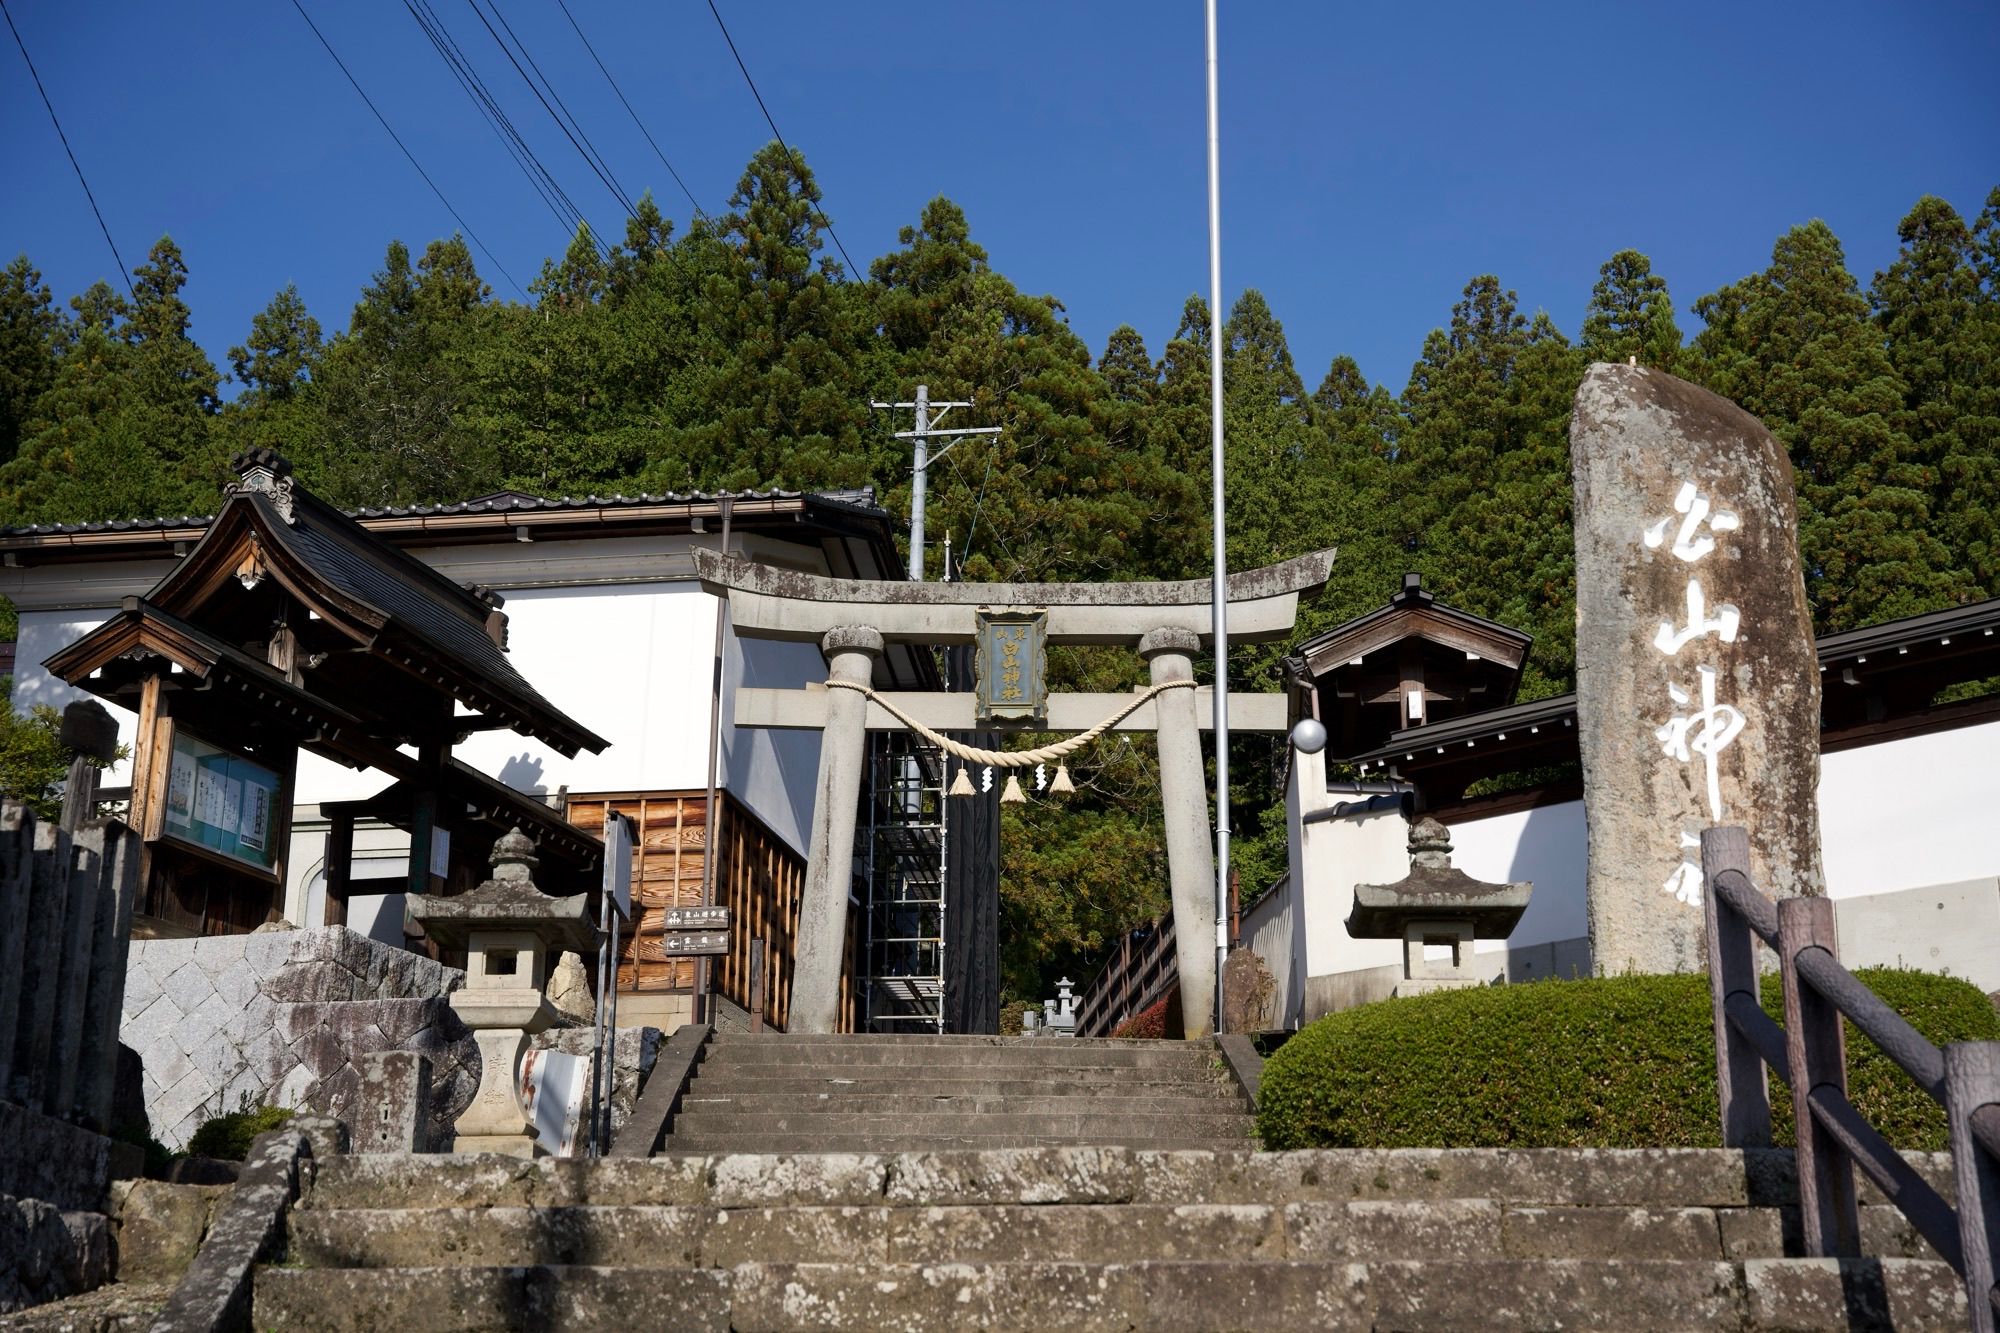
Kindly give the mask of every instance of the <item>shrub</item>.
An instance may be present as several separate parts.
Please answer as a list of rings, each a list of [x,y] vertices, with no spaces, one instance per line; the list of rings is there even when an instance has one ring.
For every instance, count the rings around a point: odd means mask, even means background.
[[[1693,975],[1604,978],[1449,991],[1377,1003],[1326,1017],[1298,1032],[1265,1067],[1258,1113],[1258,1129],[1267,1147],[1563,1147],[1720,1146],[1720,1119],[1707,977]],[[1848,1024],[1849,1097],[1874,1126],[1902,1149],[1939,1150],[1947,1146],[1944,1113],[1908,1076]],[[1911,970],[1861,969],[1858,976],[1933,1042],[2000,1039],[2000,1017],[1989,1000],[1966,981]],[[1790,1091],[1775,1075],[1771,1082],[1775,1140],[1792,1143]],[[1779,978],[1765,978],[1763,1007],[1783,1021]]]
[[[203,1122],[190,1139],[187,1150],[190,1155],[237,1161],[245,1159],[253,1140],[260,1134],[283,1126],[295,1113],[290,1109],[272,1106],[262,1106],[219,1116]]]
[[[1164,997],[1115,1027],[1111,1035],[1116,1038],[1164,1039],[1167,1035],[1167,1013],[1170,997]]]

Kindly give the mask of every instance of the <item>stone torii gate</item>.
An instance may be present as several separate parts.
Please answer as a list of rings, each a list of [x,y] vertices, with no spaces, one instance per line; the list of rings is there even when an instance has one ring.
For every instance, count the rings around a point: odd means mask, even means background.
[[[697,549],[696,570],[705,589],[727,599],[733,629],[741,637],[816,642],[829,662],[828,683],[795,690],[744,688],[736,692],[736,726],[821,729],[823,736],[795,963],[791,1029],[829,1033],[835,1026],[858,802],[868,730],[899,730],[911,721],[937,732],[966,732],[1007,726],[1036,731],[1081,731],[1129,708],[1115,729],[1157,732],[1183,1013],[1188,1037],[1211,1032],[1215,974],[1214,854],[1199,731],[1213,724],[1212,690],[1193,688],[1194,657],[1213,633],[1209,580],[1096,584],[979,584],[869,581],[828,578]],[[1301,594],[1316,593],[1326,581],[1335,553],[1327,550],[1228,577],[1228,632],[1232,642],[1270,641],[1291,635]],[[874,664],[891,641],[931,645],[978,644],[983,652],[999,641],[1009,668],[1026,661],[1026,682],[982,668],[981,688],[973,693],[872,691]],[[1046,694],[1035,664],[1048,643],[1133,646],[1149,664],[1153,695],[1135,708],[1130,694]],[[1230,694],[1231,730],[1283,733],[1287,700],[1282,694]]]

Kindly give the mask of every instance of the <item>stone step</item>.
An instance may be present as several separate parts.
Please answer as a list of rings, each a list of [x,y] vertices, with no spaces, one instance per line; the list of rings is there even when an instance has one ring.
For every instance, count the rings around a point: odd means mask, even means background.
[[[924,1154],[970,1151],[1048,1149],[1078,1146],[1078,1135],[1016,1132],[928,1132],[840,1134],[811,1130],[747,1134],[738,1132],[687,1134],[669,1133],[660,1149],[661,1153],[705,1156],[744,1154],[795,1156],[900,1153]],[[1194,1151],[1214,1148],[1218,1135],[1196,1136],[1180,1133],[1156,1136],[1107,1132],[1088,1136],[1092,1146],[1165,1151]],[[1249,1140],[1248,1129],[1239,1137]]]
[[[1249,1117],[1242,1105],[1217,1096],[1163,1092],[1128,1097],[1029,1093],[1014,1095],[999,1092],[861,1091],[846,1089],[780,1092],[741,1090],[713,1093],[696,1081],[682,1097],[675,1124],[688,1114],[748,1114],[973,1115],[1079,1116],[1094,1120],[1138,1114]]]
[[[842,1107],[793,1111],[738,1109],[734,1104],[723,1108],[687,1106],[673,1118],[669,1142],[684,1136],[717,1140],[727,1137],[791,1133],[841,1137],[951,1135],[1020,1135],[1055,1138],[1074,1143],[1091,1143],[1099,1136],[1121,1139],[1170,1137],[1183,1143],[1214,1137],[1238,1139],[1254,1135],[1254,1121],[1247,1113],[1165,1114],[1123,1106],[1109,1116],[1101,1111],[1040,1113],[1028,1108],[973,1115],[947,1108],[897,1113],[861,1112]]]
[[[252,1320],[257,1328],[434,1333],[498,1329],[842,1330],[849,1329],[1191,1330],[1643,1328],[1653,1330],[1963,1329],[1966,1318],[1962,1286],[1948,1265],[1910,1260],[1499,1260],[1068,1263],[743,1263],[730,1268],[499,1267],[334,1269],[266,1267],[256,1275]]]
[[[1194,1072],[1218,1069],[1219,1056],[1212,1047],[1162,1043],[1135,1043],[1110,1047],[1076,1048],[1067,1043],[1025,1044],[1010,1046],[934,1046],[919,1042],[867,1043],[850,1046],[746,1041],[705,1051],[702,1064],[729,1067],[767,1066],[820,1069],[830,1067],[892,1066],[929,1069],[960,1068],[1015,1071],[1088,1069],[1093,1070],[1127,1070],[1136,1069]]]
[[[940,1264],[1046,1261],[1102,1263],[1200,1259],[1257,1262],[1274,1260],[1387,1261],[1422,1255],[1446,1259],[1766,1259],[1799,1253],[1797,1217],[1773,1208],[1716,1209],[1510,1208],[1485,1199],[1244,1204],[1086,1204],[901,1207],[871,1205],[722,1208],[700,1205],[301,1209],[292,1216],[290,1263],[322,1268],[533,1264],[726,1267],[745,1262],[811,1263],[836,1255],[844,1262]],[[1892,1207],[1863,1209],[1863,1250],[1874,1257],[1936,1259]]]
[[[897,1033],[815,1034],[717,1032],[710,1037],[710,1049],[736,1049],[747,1046],[825,1047],[846,1050],[869,1046],[918,1047],[950,1047],[1017,1050],[1155,1050],[1164,1049],[1216,1051],[1214,1039],[1169,1042],[1161,1039],[1024,1037],[977,1034]]]
[[[996,1203],[1284,1203],[1364,1200],[1489,1199],[1512,1205],[1655,1208],[1789,1206],[1797,1202],[1795,1167],[1789,1150],[1665,1149],[1478,1149],[1149,1151],[1109,1146],[1065,1146],[1031,1150],[685,1155],[658,1158],[524,1159],[491,1155],[343,1155],[317,1163],[306,1208],[624,1204],[945,1206]],[[1953,1195],[1948,1155],[1910,1153],[1913,1164],[1948,1200]],[[1885,1202],[1864,1182],[1863,1202]]]
[[[945,1069],[911,1069],[905,1065],[853,1065],[802,1068],[795,1065],[703,1065],[696,1065],[695,1085],[768,1091],[812,1091],[848,1088],[881,1093],[911,1089],[937,1089],[950,1092],[976,1089],[998,1095],[1029,1093],[1066,1097],[1145,1097],[1158,1092],[1242,1100],[1242,1092],[1226,1074],[1210,1068],[1176,1072],[1169,1069],[1041,1069],[1000,1073],[976,1067]]]

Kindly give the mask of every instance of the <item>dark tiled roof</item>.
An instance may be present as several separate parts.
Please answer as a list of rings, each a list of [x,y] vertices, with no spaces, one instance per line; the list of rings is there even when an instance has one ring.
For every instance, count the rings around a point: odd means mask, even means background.
[[[264,517],[263,530],[334,589],[382,614],[404,639],[441,662],[454,664],[520,714],[523,726],[562,748],[602,749],[605,743],[545,699],[517,670],[485,627],[488,604],[420,559],[366,531],[354,519],[302,491],[295,496],[292,520],[288,523],[265,496],[247,490],[232,498],[230,504],[255,503]],[[177,567],[148,598],[160,597],[181,571]]]
[[[464,515],[530,511],[577,511],[711,503],[727,500],[803,500],[868,514],[880,514],[872,487],[821,492],[753,490],[546,498],[516,491],[503,491],[462,501],[443,504],[359,508],[345,513],[358,520]],[[46,524],[0,527],[0,539],[15,536],[44,536],[207,527],[214,515],[194,516],[183,515],[69,524]]]
[[[1976,637],[1984,645],[2000,635],[2000,597],[1819,637],[1815,645],[1822,669],[1867,655],[1901,648],[1950,645],[1957,636],[1963,649]],[[1544,725],[1573,725],[1577,714],[1577,694],[1571,692],[1531,702],[1470,713],[1442,722],[1395,732],[1381,745],[1346,758],[1345,762],[1367,763],[1396,762],[1407,756],[1482,739],[1513,729]]]

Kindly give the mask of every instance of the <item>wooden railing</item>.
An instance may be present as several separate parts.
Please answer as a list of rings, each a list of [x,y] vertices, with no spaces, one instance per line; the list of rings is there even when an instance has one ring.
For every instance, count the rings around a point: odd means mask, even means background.
[[[1810,1257],[1859,1257],[1860,1229],[1854,1170],[1858,1166],[1965,1281],[1973,1330],[1994,1333],[2000,1293],[1994,1282],[2000,1263],[2000,1042],[1953,1043],[1939,1050],[1838,962],[1833,903],[1824,897],[1769,900],[1749,878],[1749,845],[1745,829],[1730,826],[1702,833],[1705,914],[1724,1143],[1731,1147],[1764,1146],[1772,1140],[1766,1065],[1780,1073],[1792,1089],[1797,1138],[1797,1172],[1805,1249]],[[1843,1017],[1864,1033],[1946,1110],[1955,1180],[1955,1209],[1863,1117],[1847,1096]],[[1778,953],[1786,1017],[1782,1027],[1764,1012],[1758,999],[1757,939]]]
[[[1115,1028],[1165,995],[1178,981],[1175,928],[1171,911],[1151,925],[1122,935],[1116,950],[1078,995],[1076,1011],[1077,1037],[1108,1037]]]

